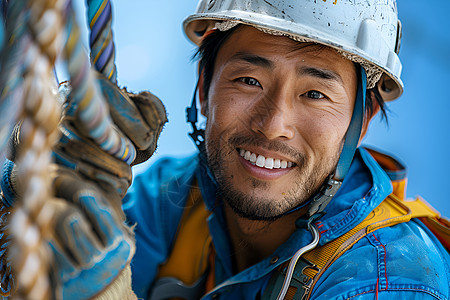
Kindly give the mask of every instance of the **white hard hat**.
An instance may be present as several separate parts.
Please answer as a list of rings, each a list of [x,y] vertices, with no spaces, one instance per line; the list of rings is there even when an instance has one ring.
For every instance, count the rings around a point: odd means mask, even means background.
[[[298,41],[306,41],[320,43],[334,48],[345,57],[355,62],[360,63],[367,73],[367,87],[371,88],[378,84],[381,96],[386,101],[391,101],[399,97],[403,91],[403,84],[400,78],[402,66],[398,56],[401,34],[401,25],[397,15],[397,9],[395,0],[262,0],[200,0],[195,14],[188,16],[184,22],[184,30],[190,40],[199,45],[205,33],[214,28],[221,30],[226,30],[238,24],[246,24],[257,28],[267,33],[287,36]]]

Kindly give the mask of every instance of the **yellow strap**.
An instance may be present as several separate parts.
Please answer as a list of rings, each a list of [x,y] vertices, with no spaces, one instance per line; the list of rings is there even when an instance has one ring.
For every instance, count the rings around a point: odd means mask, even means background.
[[[208,265],[208,254],[210,250],[211,239],[206,219],[210,213],[206,208],[202,200],[200,191],[198,187],[194,186],[190,192],[183,215],[179,224],[177,235],[175,239],[175,243],[169,256],[165,264],[160,266],[157,278],[168,277],[174,277],[184,282],[185,284],[190,285],[197,281],[204,273]]]
[[[342,236],[320,247],[314,249],[303,256],[320,269],[318,276],[315,275],[319,272],[309,268],[304,271],[304,274],[315,280],[310,290],[311,290],[319,277],[329,266],[347,250],[353,246],[360,239],[370,233],[378,229],[409,221],[413,218],[420,218],[424,217],[433,218],[439,218],[440,214],[427,204],[423,199],[419,198],[413,201],[403,201],[393,194],[387,198],[377,207],[373,210],[365,220]]]

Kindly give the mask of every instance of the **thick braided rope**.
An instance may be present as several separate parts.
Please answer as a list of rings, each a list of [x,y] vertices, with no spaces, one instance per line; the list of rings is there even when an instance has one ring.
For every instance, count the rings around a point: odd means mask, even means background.
[[[60,117],[60,110],[53,92],[50,75],[56,58],[62,47],[62,36],[61,1],[53,0],[29,0],[27,1],[14,1],[10,3],[12,10],[28,10],[29,14],[27,21],[29,32],[22,35],[25,42],[24,49],[26,56],[24,74],[24,103],[22,115],[21,138],[21,145],[16,160],[18,176],[21,180],[23,191],[23,199],[17,202],[11,222],[10,233],[14,240],[10,249],[10,253],[18,284],[16,298],[31,299],[48,299],[52,296],[48,269],[52,259],[51,253],[47,247],[48,239],[51,234],[51,222],[53,215],[53,209],[45,203],[51,196],[51,183],[48,174],[48,168],[51,162],[52,147],[57,137],[57,127]]]
[[[115,84],[117,81],[117,75],[115,61],[115,50],[111,25],[112,21],[112,11],[111,2],[108,0],[87,0],[88,12],[88,21],[90,29],[90,35],[89,42],[91,50],[91,60],[96,69]]]
[[[68,68],[71,80],[72,93],[71,97],[76,104],[76,113],[84,128],[84,132],[90,137],[104,150],[114,156],[130,164],[136,158],[136,151],[134,147],[128,139],[118,133],[114,126],[105,101],[96,81],[95,76],[90,68],[89,61],[83,47],[80,37],[80,30],[75,21],[73,9],[72,8],[67,21],[68,39],[65,49],[65,53],[68,64]]]
[[[11,40],[19,44],[7,59],[11,69],[17,66],[18,70],[5,73],[12,75],[4,79],[2,100],[7,99],[6,108],[21,108],[23,105],[17,105],[23,97],[26,102],[22,114],[23,123],[21,131],[22,149],[17,155],[18,177],[22,178],[24,201],[16,205],[16,212],[11,219],[10,234],[15,237],[14,244],[10,246],[8,240],[4,245],[9,246],[17,279],[20,284],[16,297],[28,299],[48,299],[51,293],[48,275],[48,267],[51,259],[44,240],[49,231],[51,218],[53,213],[49,207],[45,205],[45,200],[50,197],[50,184],[47,179],[47,167],[51,159],[51,146],[56,138],[55,131],[59,117],[59,108],[50,90],[49,75],[61,45],[61,37],[59,30],[64,27],[61,19],[63,4],[71,4],[66,0],[28,0],[16,0],[11,3],[9,13],[10,23],[19,25],[11,35]],[[129,163],[134,160],[135,150],[128,140],[118,135],[114,129],[102,97],[98,90],[86,56],[83,51],[78,28],[74,22],[74,11],[69,5],[68,21],[68,39],[66,50],[74,97],[77,101],[78,115],[91,137],[108,152]],[[19,18],[29,7],[29,20]],[[3,71],[8,70],[6,62],[3,66]],[[7,129],[4,136],[8,136],[11,130]],[[25,28],[31,29],[30,35]],[[14,120],[13,114],[7,114]],[[9,275],[6,271],[2,277]],[[21,57],[19,53],[27,54]]]
[[[9,252],[13,254],[12,260],[19,287],[16,297],[28,299],[47,299],[51,295],[48,273],[48,267],[51,259],[44,238],[48,234],[50,221],[53,213],[49,207],[45,205],[45,200],[50,197],[50,184],[47,179],[47,167],[51,159],[51,146],[56,138],[55,131],[59,117],[59,109],[50,90],[49,76],[60,47],[61,37],[57,30],[64,28],[62,21],[62,1],[67,5],[70,1],[46,0],[15,0],[10,6],[10,20],[17,20],[17,24],[27,24],[14,32],[12,40],[21,42],[14,53],[26,53],[25,60],[16,59],[12,67],[24,66],[16,72],[7,72],[12,75],[5,80],[18,80],[5,86],[4,95],[9,89],[18,101],[24,97],[26,102],[22,114],[23,123],[21,131],[22,149],[17,155],[18,177],[22,178],[24,201],[16,205],[16,211],[11,220],[10,235],[16,238]],[[79,30],[74,21],[74,13],[71,7],[68,16],[68,39],[66,50],[74,97],[77,101],[78,115],[93,139],[110,153],[130,164],[135,158],[135,150],[128,140],[118,135],[114,129],[102,97],[98,90],[86,56],[83,51],[79,37]],[[23,15],[29,6],[30,20],[19,19],[16,15]],[[23,28],[30,28],[31,35]],[[9,105],[13,107],[20,107],[23,105]],[[9,246],[9,240],[5,245]]]

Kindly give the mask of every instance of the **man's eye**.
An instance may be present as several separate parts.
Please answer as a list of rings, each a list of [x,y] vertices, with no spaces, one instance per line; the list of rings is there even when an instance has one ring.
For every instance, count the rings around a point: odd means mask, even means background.
[[[322,94],[322,93],[315,90],[311,90],[313,91],[309,91],[303,95],[305,96],[312,99],[321,99],[326,97]]]
[[[238,80],[248,85],[256,86],[261,87],[260,83],[256,79],[249,77],[241,77],[243,78],[239,78]]]

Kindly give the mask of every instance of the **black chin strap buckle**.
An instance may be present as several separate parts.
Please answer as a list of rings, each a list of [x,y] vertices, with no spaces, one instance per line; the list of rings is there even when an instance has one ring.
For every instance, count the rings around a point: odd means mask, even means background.
[[[193,140],[200,152],[201,153],[203,154],[205,150],[205,144],[204,146],[205,138],[205,131],[202,129],[198,129],[196,124],[198,119],[197,120],[198,114],[198,110],[196,106],[196,95],[199,83],[197,82],[192,99],[191,105],[190,106],[186,108],[186,121],[191,124],[191,126],[193,130],[189,135]]]
[[[204,140],[205,142],[205,132],[203,129],[199,129],[197,128],[195,123],[191,123],[191,124],[193,131],[194,132],[189,133],[189,135],[193,140],[200,152],[200,153],[204,153],[205,149]]]

